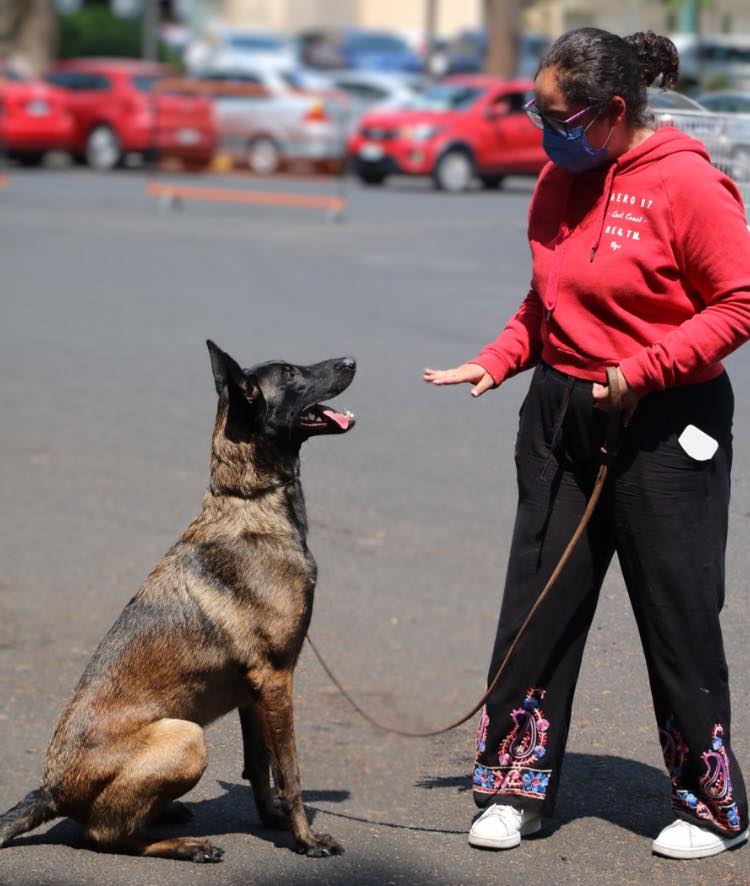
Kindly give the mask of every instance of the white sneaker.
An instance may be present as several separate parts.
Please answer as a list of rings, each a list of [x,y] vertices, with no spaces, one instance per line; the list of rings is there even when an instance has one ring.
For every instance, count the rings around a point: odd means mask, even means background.
[[[652,845],[652,851],[658,855],[679,859],[702,858],[718,854],[732,847],[740,844],[748,840],[748,830],[731,837],[722,837],[715,833],[681,819],[679,819],[662,830]]]
[[[495,849],[506,849],[515,847],[520,844],[522,836],[527,836],[539,831],[542,823],[540,815],[524,810],[518,810],[508,805],[492,804],[485,809],[473,823],[469,833],[468,841],[471,846]]]

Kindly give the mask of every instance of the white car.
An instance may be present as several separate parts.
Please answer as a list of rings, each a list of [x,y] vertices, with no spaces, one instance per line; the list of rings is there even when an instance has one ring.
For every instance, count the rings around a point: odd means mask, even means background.
[[[750,183],[750,92],[724,90],[706,94],[700,97],[701,103],[710,110],[723,116],[731,154],[731,172],[734,179],[741,183]]]
[[[211,72],[239,72],[247,69],[253,71],[259,68],[285,70],[293,69],[299,65],[298,42],[288,35],[250,29],[229,27],[215,27],[209,30],[204,37],[188,45],[185,51],[183,60],[189,73],[198,76]]]
[[[654,89],[648,89],[648,109],[653,113],[656,126],[673,126],[703,142],[711,158],[713,164],[728,174],[732,174],[731,148],[725,118],[707,109],[698,102],[681,93]]]
[[[368,110],[399,110],[410,105],[418,94],[418,88],[422,78],[405,76],[397,73],[365,72],[357,71],[332,71],[327,74],[333,88],[342,92],[348,97],[348,129],[353,132],[360,117]]]
[[[680,62],[680,83],[692,91],[702,84],[706,85],[718,80],[731,85],[734,89],[750,89],[750,35],[732,34],[708,34],[699,36],[687,33],[669,35],[678,50]]]
[[[302,81],[296,71],[267,68],[246,69],[236,72],[212,72],[197,79],[211,85],[220,140],[220,150],[258,174],[272,174],[285,165],[303,162],[317,164],[342,161],[344,155],[347,130],[346,103],[335,92],[297,86]]]

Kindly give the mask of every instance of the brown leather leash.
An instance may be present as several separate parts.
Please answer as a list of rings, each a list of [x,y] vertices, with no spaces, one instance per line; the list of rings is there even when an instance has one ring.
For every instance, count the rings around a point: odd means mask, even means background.
[[[361,717],[374,727],[388,733],[407,738],[427,738],[445,733],[463,724],[477,713],[484,705],[500,681],[517,646],[537,611],[555,584],[587,526],[600,498],[608,474],[609,466],[615,454],[621,419],[622,395],[616,367],[609,367],[607,371],[607,382],[610,394],[610,409],[605,443],[601,449],[601,462],[593,489],[583,514],[570,541],[540,594],[520,627],[495,675],[481,699],[461,718],[442,728],[419,732],[410,732],[387,726],[377,721],[363,709],[343,686],[333,673],[308,633],[306,638],[321,666],[333,684]]]

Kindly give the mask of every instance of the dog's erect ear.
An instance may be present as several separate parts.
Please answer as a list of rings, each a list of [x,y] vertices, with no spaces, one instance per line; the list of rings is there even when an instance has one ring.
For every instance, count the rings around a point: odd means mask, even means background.
[[[211,366],[214,378],[217,393],[221,394],[222,390],[227,386],[230,375],[233,369],[235,375],[241,374],[241,370],[234,360],[226,353],[219,348],[210,338],[207,342],[211,361]]]
[[[221,393],[231,380],[251,404],[260,393],[254,377],[248,377],[232,357],[223,351],[211,340],[207,340],[207,345],[209,350],[211,362],[217,393]]]

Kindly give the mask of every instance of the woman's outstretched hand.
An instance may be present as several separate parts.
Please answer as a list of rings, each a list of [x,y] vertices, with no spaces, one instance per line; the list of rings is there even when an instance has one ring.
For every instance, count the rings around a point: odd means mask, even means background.
[[[638,404],[638,399],[630,387],[622,372],[618,367],[617,372],[620,386],[621,396],[621,410],[624,427],[627,427]],[[608,385],[602,385],[594,382],[592,390],[593,398],[595,407],[607,412],[611,411],[612,407]]]
[[[423,381],[436,385],[450,385],[468,383],[473,385],[471,392],[472,397],[478,397],[491,388],[496,386],[492,376],[482,367],[477,364],[465,363],[456,368],[443,370],[424,369]]]

